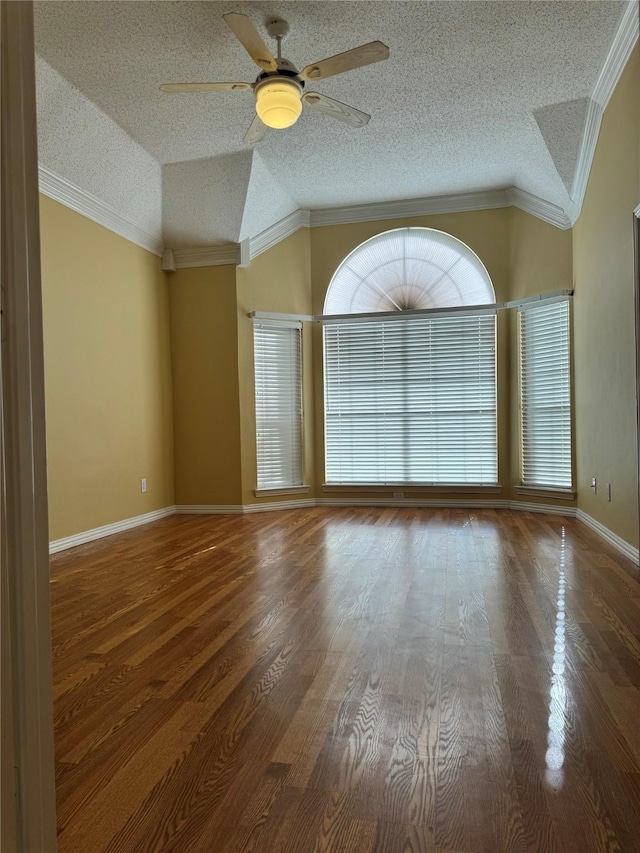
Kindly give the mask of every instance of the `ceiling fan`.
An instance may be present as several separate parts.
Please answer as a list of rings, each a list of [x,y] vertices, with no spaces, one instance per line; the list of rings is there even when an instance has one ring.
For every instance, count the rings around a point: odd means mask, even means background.
[[[300,73],[290,61],[282,57],[282,42],[290,30],[288,22],[278,19],[268,21],[267,28],[269,35],[277,41],[277,59],[271,52],[248,17],[239,13],[227,13],[223,18],[261,71],[254,83],[237,82],[185,83],[163,84],[160,88],[167,93],[221,92],[252,89],[256,99],[256,115],[244,137],[245,142],[251,144],[259,142],[264,136],[268,127],[282,129],[293,125],[301,115],[302,104],[357,128],[365,126],[371,118],[368,114],[317,92],[304,91],[306,81],[323,79],[389,58],[389,48],[380,41],[374,41],[307,66]]]

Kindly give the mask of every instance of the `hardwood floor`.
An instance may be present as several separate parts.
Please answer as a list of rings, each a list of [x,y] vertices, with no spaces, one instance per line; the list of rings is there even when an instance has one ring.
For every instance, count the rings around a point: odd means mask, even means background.
[[[512,511],[317,509],[238,516],[177,516],[52,557],[59,853],[129,853],[157,851],[217,853],[337,851],[344,853],[552,851],[640,851],[640,589],[638,570],[577,521]]]

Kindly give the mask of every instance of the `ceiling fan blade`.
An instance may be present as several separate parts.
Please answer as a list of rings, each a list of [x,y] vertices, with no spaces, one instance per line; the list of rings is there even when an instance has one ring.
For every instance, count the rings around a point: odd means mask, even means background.
[[[180,83],[164,84],[160,86],[161,90],[168,93],[186,93],[209,92],[221,92],[250,89],[252,85],[242,82],[214,82],[210,83]]]
[[[244,136],[244,142],[248,144],[254,144],[262,140],[267,130],[267,126],[262,121],[258,115],[256,115]]]
[[[307,66],[301,71],[301,76],[306,79],[316,80],[323,79],[376,62],[387,59],[389,55],[389,48],[380,41],[374,41]]]
[[[224,19],[255,63],[263,70],[272,71],[277,70],[277,63],[269,49],[255,28],[248,16],[238,13],[228,13],[223,15]]]
[[[371,117],[370,115],[338,101],[316,92],[307,92],[302,97],[303,102],[308,106],[336,119],[349,124],[354,127],[363,127],[368,123]]]

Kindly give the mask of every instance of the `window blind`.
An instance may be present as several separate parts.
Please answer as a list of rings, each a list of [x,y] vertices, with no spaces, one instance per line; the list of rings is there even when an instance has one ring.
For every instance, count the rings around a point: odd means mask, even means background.
[[[496,381],[496,314],[424,318],[423,317],[387,322],[376,321],[324,326],[326,481],[331,484],[495,484],[497,480]]]
[[[571,489],[572,480],[569,302],[561,301],[552,304],[528,307],[519,312],[521,431],[521,477],[523,485]]]
[[[254,323],[254,343],[257,455],[257,489],[278,488],[302,484],[302,410],[301,377],[301,326],[297,324],[259,321]]]

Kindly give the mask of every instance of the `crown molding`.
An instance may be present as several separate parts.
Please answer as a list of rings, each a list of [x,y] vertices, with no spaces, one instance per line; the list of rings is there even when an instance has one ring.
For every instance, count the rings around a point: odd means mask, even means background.
[[[446,213],[453,213],[503,208],[515,206],[561,229],[571,228],[572,220],[560,207],[516,187],[506,189],[371,204],[310,210],[299,209],[252,238],[248,239],[241,244],[232,243],[193,249],[173,249],[176,268],[211,266],[223,264],[247,265],[241,259],[240,246],[248,243],[250,260],[271,248],[302,227],[315,227]]]
[[[572,224],[572,220],[562,208],[528,192],[516,187],[512,187],[507,190],[507,196],[509,204],[533,215],[553,225],[562,229],[570,228]]]
[[[368,204],[338,207],[311,209],[310,214],[310,223],[312,227],[419,216],[508,207],[506,190],[491,190],[480,192],[390,201]]]
[[[263,252],[274,246],[302,227],[309,227],[309,211],[304,209],[298,209],[252,238],[248,238],[240,243],[231,243],[188,249],[173,249],[176,269],[233,264],[237,266],[247,266],[249,262]]]
[[[173,249],[176,269],[225,265],[238,265],[240,258],[240,246],[236,243],[223,244],[193,248]]]
[[[590,170],[594,156],[603,115],[603,107],[592,97],[588,104],[583,133],[579,148],[571,191],[571,198],[575,208],[575,215],[573,222],[577,219],[580,212],[586,191]]]
[[[249,258],[252,259],[275,245],[298,230],[303,227],[309,227],[311,223],[310,210],[300,208],[290,214],[276,223],[249,240]]]
[[[591,93],[571,191],[572,208],[571,223],[574,224],[580,213],[584,199],[604,111],[616,87],[640,34],[640,7],[637,0],[627,3],[605,61]]]
[[[250,260],[271,248],[301,228],[451,213],[465,212],[516,206],[560,228],[571,227],[573,220],[559,207],[516,187],[506,189],[384,202],[362,205],[326,208],[311,210],[300,208],[248,240]],[[41,165],[39,171],[40,191],[48,196],[136,244],[161,257],[164,249],[160,236],[147,231],[112,208]],[[226,243],[202,247],[173,249],[176,269],[224,265],[237,265],[241,262],[240,243]],[[583,140],[584,161],[580,171],[588,177],[591,155]],[[595,147],[599,125],[598,120],[590,134],[591,145]]]
[[[163,246],[161,235],[147,230],[96,197],[57,175],[46,167],[39,165],[39,188],[40,192],[100,225],[158,256],[162,256]]]
[[[591,95],[592,99],[604,110],[615,88],[640,34],[640,9],[638,0],[632,0],[627,3],[608,53]]]

